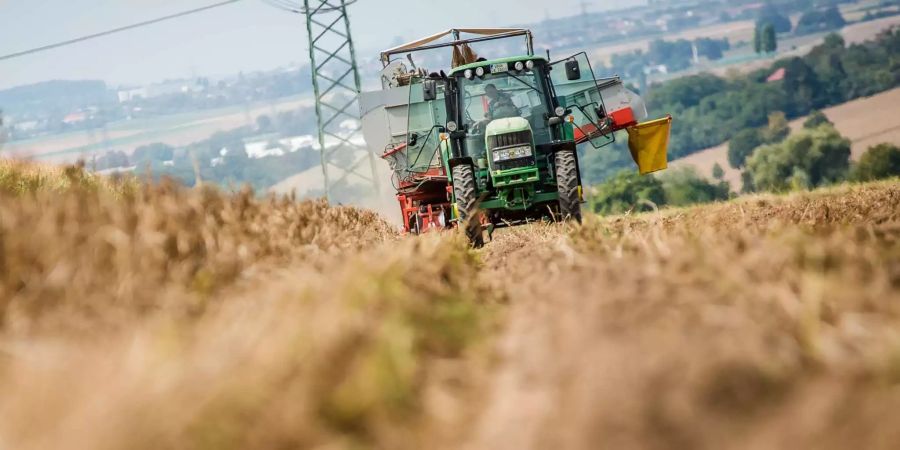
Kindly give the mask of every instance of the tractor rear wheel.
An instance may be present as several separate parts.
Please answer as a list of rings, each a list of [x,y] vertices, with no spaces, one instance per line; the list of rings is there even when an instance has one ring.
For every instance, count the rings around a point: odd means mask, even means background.
[[[481,220],[481,214],[478,210],[478,201],[475,177],[473,169],[471,166],[463,164],[452,168],[453,184],[453,188],[460,227],[464,229],[467,237],[471,245],[476,248],[483,247],[484,243],[483,236],[483,228]]]
[[[563,220],[573,220],[581,223],[582,219],[579,190],[578,173],[575,150],[561,150],[555,154],[555,165],[557,186],[559,195],[559,200],[560,212]]]

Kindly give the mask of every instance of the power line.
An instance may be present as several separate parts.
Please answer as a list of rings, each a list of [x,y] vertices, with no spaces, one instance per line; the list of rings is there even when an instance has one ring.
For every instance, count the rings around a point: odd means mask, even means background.
[[[312,11],[308,11],[307,7],[290,0],[261,0],[265,3],[276,8],[289,12],[299,14],[305,14],[321,12],[327,12],[336,11],[355,3],[359,0],[348,0],[343,3],[343,5],[333,5],[327,1]]]
[[[0,56],[0,61],[11,59],[31,54],[45,51],[78,43],[109,35],[143,27],[178,18],[203,12],[236,3],[243,0],[225,0],[217,3],[185,11],[142,22],[72,39],[10,54]]]
[[[263,2],[269,5],[274,7],[288,12],[300,14],[303,13],[303,6],[298,5],[284,0],[263,0]]]

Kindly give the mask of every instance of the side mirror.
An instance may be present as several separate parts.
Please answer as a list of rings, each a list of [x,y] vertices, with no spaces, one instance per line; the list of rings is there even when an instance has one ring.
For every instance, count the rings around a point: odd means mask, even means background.
[[[424,101],[431,101],[436,100],[437,96],[437,84],[435,80],[423,80],[422,84],[423,96]]]
[[[560,124],[563,123],[563,119],[559,117],[553,116],[555,117],[550,117],[548,120],[548,125],[551,126],[555,126]]]
[[[565,63],[565,68],[566,72],[567,80],[572,81],[581,79],[580,65],[578,61],[573,58]]]
[[[411,133],[408,135],[407,142],[407,146],[410,147],[415,147],[417,144],[418,139],[419,135],[415,133]]]

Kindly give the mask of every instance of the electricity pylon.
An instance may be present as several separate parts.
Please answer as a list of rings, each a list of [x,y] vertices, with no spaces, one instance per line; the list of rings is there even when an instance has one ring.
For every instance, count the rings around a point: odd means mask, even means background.
[[[376,167],[375,155],[358,142],[362,139],[358,100],[361,84],[346,7],[357,0],[304,0],[304,7],[300,12],[305,13],[309,42],[309,55],[311,63],[312,81],[316,103],[318,137],[324,181],[324,191],[326,198],[330,198],[335,187],[346,181],[348,176],[355,175],[369,183],[377,195],[379,188]]]

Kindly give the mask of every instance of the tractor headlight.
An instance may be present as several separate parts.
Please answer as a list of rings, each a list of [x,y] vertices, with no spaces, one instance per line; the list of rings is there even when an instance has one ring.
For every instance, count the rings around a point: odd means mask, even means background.
[[[475,70],[475,75],[477,75],[479,77],[483,77],[485,74],[485,70],[483,66],[481,67],[477,67]]]
[[[566,109],[561,106],[557,106],[554,111],[557,117],[562,117],[565,115]]]
[[[534,62],[531,60],[527,60],[525,64],[526,68],[530,70],[533,69],[534,65]]]
[[[464,73],[465,78],[470,79],[470,81],[473,77],[473,71],[470,69],[466,69]]]
[[[498,162],[532,156],[533,152],[532,147],[529,145],[522,146],[500,149],[493,152],[493,161]]]
[[[448,121],[446,125],[446,130],[450,132],[454,132],[458,130],[458,124],[454,121]]]
[[[516,62],[514,66],[517,71],[522,71],[524,68],[525,67],[523,62],[519,61],[517,62]]]

